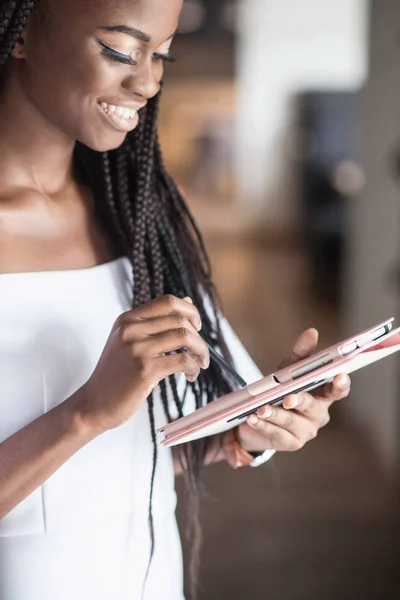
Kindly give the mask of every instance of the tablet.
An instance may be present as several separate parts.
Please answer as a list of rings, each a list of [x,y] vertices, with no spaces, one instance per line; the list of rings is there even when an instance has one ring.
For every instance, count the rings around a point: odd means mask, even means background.
[[[343,373],[348,374],[375,362],[400,350],[400,328],[393,329],[394,318],[392,318],[307,358],[269,375],[252,384],[224,396],[186,416],[166,425],[157,431],[165,437],[161,443],[167,447],[192,441],[199,438],[214,435],[245,422],[246,418],[263,406],[268,405],[280,406],[288,395],[313,390],[332,381],[336,375]]]

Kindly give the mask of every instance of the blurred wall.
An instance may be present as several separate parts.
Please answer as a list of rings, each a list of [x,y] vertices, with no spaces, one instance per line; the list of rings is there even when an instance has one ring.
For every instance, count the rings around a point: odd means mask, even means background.
[[[239,3],[238,25],[239,29],[238,54],[238,106],[236,168],[238,192],[238,201],[251,207],[255,214],[259,211],[266,215],[268,225],[275,228],[291,228],[296,222],[294,195],[296,191],[291,180],[290,166],[293,141],[291,137],[291,101],[295,94],[306,89],[357,89],[365,79],[367,62],[367,17],[369,4],[368,0],[303,0],[299,2],[291,0],[246,0]]]
[[[399,315],[399,278],[396,283],[395,271],[400,265],[400,172],[398,162],[400,143],[400,70],[399,39],[400,5],[399,0],[375,0],[372,5],[371,29],[370,77],[366,86],[363,100],[362,145],[363,162],[367,183],[362,195],[351,206],[349,225],[349,239],[347,259],[347,331],[353,333],[386,318]],[[400,358],[396,355],[354,375],[351,399],[346,408],[353,418],[366,430],[388,469],[398,478],[399,473],[400,421],[399,415],[400,379]]]

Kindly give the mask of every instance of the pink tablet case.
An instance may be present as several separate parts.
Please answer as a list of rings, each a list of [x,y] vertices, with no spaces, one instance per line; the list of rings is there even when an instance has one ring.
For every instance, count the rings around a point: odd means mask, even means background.
[[[343,373],[350,373],[392,354],[400,349],[400,327],[383,335],[377,340],[369,341],[373,333],[382,328],[391,328],[392,318],[306,359],[270,375],[244,388],[222,397],[208,405],[159,429],[157,433],[163,433],[166,437],[161,443],[168,447],[217,433],[244,422],[247,416],[265,404],[279,405],[286,396],[296,392],[314,389],[330,381],[337,375]],[[317,368],[313,368],[317,361],[323,364]],[[298,375],[303,371],[307,373],[303,375]],[[306,372],[312,367],[312,372]]]

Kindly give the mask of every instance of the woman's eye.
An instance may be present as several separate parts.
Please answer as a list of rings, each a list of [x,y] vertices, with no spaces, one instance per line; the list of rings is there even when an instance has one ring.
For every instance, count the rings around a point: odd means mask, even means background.
[[[102,54],[113,61],[134,66],[137,64],[130,55],[123,54],[111,48],[99,40],[99,42],[102,48]]]
[[[165,54],[156,52],[156,53],[153,54],[153,60],[157,61],[161,60],[161,61],[173,63],[177,62],[177,59],[176,59],[168,53]]]
[[[132,56],[119,52],[108,46],[100,40],[98,40],[102,50],[102,54],[108,58],[116,62],[133,66],[137,65],[137,62],[133,60]],[[157,52],[153,54],[153,61],[160,61],[173,63],[177,60],[168,53]]]

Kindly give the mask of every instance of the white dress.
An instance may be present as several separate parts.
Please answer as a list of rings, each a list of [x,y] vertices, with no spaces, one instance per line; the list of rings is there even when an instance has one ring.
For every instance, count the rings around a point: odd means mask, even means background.
[[[148,510],[153,450],[146,402],[135,416],[126,424],[97,438],[70,458],[56,473],[0,521],[0,600],[141,600],[144,579],[150,553]],[[131,307],[132,268],[125,257],[99,266],[78,270],[7,274],[0,275],[0,443],[19,430],[63,401],[88,380],[96,365],[116,318]],[[153,504],[156,544],[155,553],[145,591],[144,600],[183,600],[183,577],[181,546],[175,517],[176,499],[171,452],[159,445]],[[249,381],[255,381],[261,374],[226,323],[225,334],[239,371]],[[156,426],[166,424],[160,400],[155,398]]]

